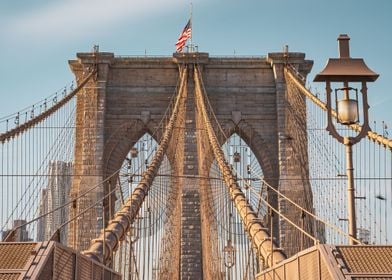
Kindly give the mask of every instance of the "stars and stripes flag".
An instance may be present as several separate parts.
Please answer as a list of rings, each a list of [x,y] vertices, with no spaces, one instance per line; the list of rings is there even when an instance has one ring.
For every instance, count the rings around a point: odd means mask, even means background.
[[[186,43],[187,39],[191,37],[191,20],[188,20],[188,22],[184,28],[177,41],[176,46],[176,52],[181,52]]]

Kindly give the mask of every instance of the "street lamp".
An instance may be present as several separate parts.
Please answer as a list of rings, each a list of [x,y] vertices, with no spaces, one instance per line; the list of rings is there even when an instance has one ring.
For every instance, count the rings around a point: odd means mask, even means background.
[[[229,239],[226,246],[224,248],[224,264],[227,268],[231,268],[234,266],[235,262],[235,252],[234,248],[230,239]]]
[[[360,141],[370,130],[368,116],[368,112],[369,106],[367,100],[367,89],[366,82],[373,82],[377,79],[379,75],[369,69],[362,58],[351,58],[349,51],[349,42],[350,38],[346,34],[342,34],[338,37],[339,45],[339,58],[330,58],[325,67],[314,79],[315,82],[326,82],[327,112],[327,126],[326,130],[336,139],[341,143],[345,145],[348,187],[347,189],[348,195],[348,213],[349,235],[356,239],[357,233],[356,227],[355,206],[355,194],[352,157],[352,146]],[[336,117],[336,121],[341,124],[347,126],[359,123],[358,89],[349,86],[349,83],[361,83],[360,93],[362,94],[362,109],[363,121],[361,131],[354,137],[343,136],[338,133],[334,123],[331,117]],[[331,86],[331,82],[336,82],[343,83],[343,87],[334,89],[335,97],[335,109],[332,108],[331,95],[332,91]],[[355,245],[355,241],[350,238],[350,245]]]

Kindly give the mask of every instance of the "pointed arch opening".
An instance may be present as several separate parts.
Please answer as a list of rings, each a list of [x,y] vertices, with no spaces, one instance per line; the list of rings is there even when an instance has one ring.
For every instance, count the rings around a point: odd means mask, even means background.
[[[245,141],[237,133],[233,133],[222,146],[226,158],[241,189],[254,210],[258,215],[264,217],[265,213],[265,209],[260,204],[260,198],[252,194],[256,193],[260,194],[264,199],[266,196],[266,189],[263,183],[264,174],[261,166],[255,154]]]
[[[147,194],[126,238],[121,244],[115,254],[114,261],[115,266],[125,262],[125,267],[116,267],[116,271],[127,271],[128,275],[137,275],[142,279],[151,279],[153,275],[159,271],[160,263],[163,254],[167,253],[168,241],[170,238],[170,233],[167,229],[174,206],[173,201],[174,196],[173,191],[172,167],[166,154]],[[129,150],[125,157],[119,172],[115,206],[116,213],[128,199],[132,199],[132,194],[142,179],[144,173],[150,164],[158,147],[158,143],[149,133],[145,133]]]
[[[214,223],[217,231],[216,250],[221,257],[220,270],[225,273],[225,279],[254,279],[256,275],[261,269],[257,257],[257,253],[254,249],[243,226],[242,221],[230,197],[229,191],[223,180],[223,176],[219,169],[216,161],[213,160],[210,170],[210,194],[209,198],[211,207],[210,215],[214,217]],[[263,170],[255,154],[245,141],[237,133],[233,133],[222,146],[228,164],[229,164],[238,185],[245,195],[248,202],[261,221],[265,222],[267,215],[267,209],[263,200],[267,200],[267,189],[263,182]]]

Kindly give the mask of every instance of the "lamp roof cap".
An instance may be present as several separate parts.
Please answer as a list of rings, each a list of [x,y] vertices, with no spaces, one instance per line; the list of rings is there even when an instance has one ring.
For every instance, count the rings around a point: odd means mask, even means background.
[[[379,75],[371,70],[366,64],[362,58],[350,58],[349,43],[350,37],[346,34],[340,34],[337,39],[339,42],[339,58],[330,58],[327,62],[327,64],[324,68],[314,79],[315,82],[329,81],[334,82],[346,81],[349,82],[356,82],[367,81],[372,82],[376,80]]]
[[[362,58],[330,58],[327,63],[325,67],[314,79],[315,82],[329,81],[334,82],[346,81],[349,82],[359,82],[363,81],[374,82],[380,76],[374,72],[367,66]]]

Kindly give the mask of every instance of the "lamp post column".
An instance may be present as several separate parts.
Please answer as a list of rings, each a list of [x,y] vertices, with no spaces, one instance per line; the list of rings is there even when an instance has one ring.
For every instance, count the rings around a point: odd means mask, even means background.
[[[346,154],[347,188],[348,210],[348,218],[349,234],[352,238],[357,239],[356,215],[355,204],[355,188],[354,186],[353,165],[352,144],[347,136],[344,140]],[[350,245],[356,245],[356,242],[352,239],[349,240]]]

